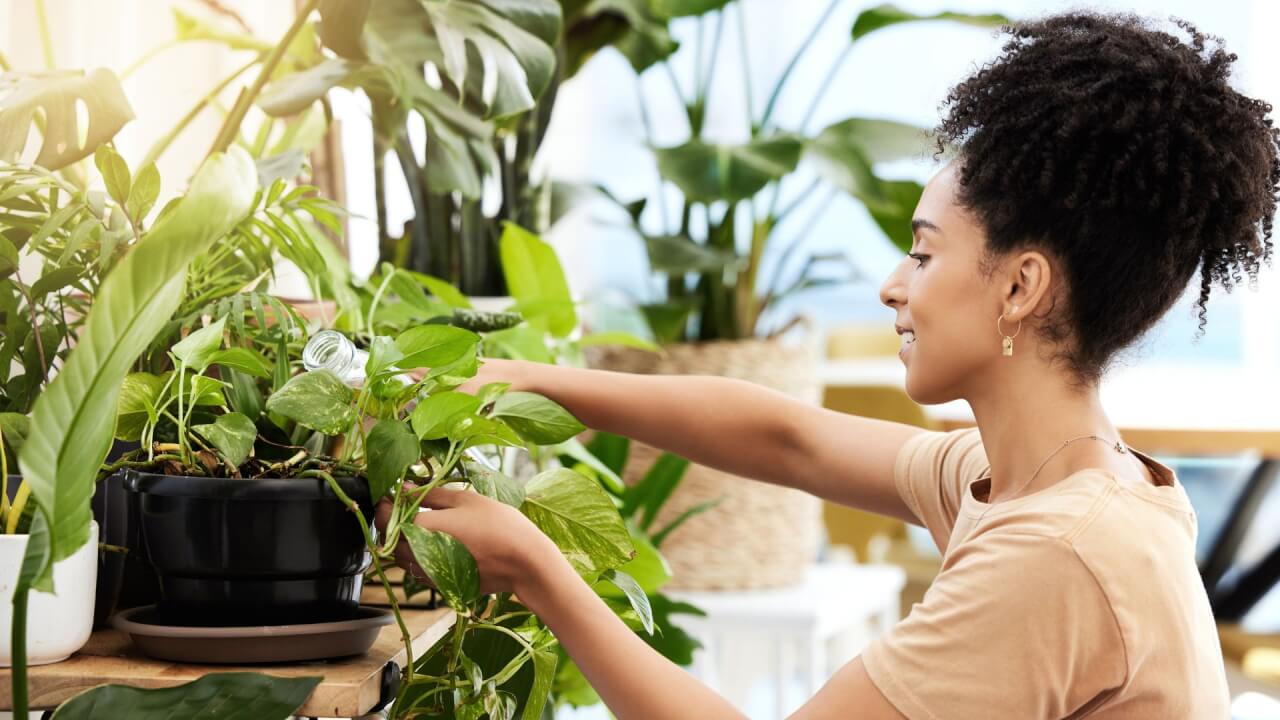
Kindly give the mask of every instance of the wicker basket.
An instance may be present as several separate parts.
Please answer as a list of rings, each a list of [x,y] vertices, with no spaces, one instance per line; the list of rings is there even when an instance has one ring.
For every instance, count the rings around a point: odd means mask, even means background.
[[[673,571],[672,589],[699,590],[733,590],[786,586],[801,583],[806,567],[815,559],[822,535],[822,501],[804,492],[762,483],[691,463],[680,485],[659,513],[653,528],[663,528],[687,509],[702,502],[723,498],[717,506],[685,523],[666,538],[661,549]],[[756,339],[669,345],[661,355],[617,346],[588,348],[587,362],[595,368],[646,374],[701,374],[743,379],[776,389],[809,403],[818,404],[822,395],[817,366],[821,351],[811,331],[798,343],[782,338]],[[629,485],[639,482],[661,452],[634,440],[623,480]]]

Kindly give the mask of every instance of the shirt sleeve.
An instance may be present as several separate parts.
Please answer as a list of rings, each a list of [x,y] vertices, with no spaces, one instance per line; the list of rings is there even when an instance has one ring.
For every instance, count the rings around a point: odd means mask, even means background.
[[[979,478],[989,465],[978,428],[966,428],[949,432],[926,431],[910,437],[900,450],[894,466],[894,481],[899,495],[923,526],[928,529],[940,550],[945,552],[964,493],[971,482]]]
[[[890,703],[911,720],[970,718],[1065,718],[1101,699],[1124,682],[1127,662],[1118,625],[1104,592],[1073,548],[1061,539],[1031,535],[993,534],[955,548],[946,568],[904,621],[869,646],[862,657],[870,678]]]

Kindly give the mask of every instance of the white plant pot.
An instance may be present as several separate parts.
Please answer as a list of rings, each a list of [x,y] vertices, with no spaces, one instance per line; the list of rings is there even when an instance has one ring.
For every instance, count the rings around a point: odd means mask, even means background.
[[[27,619],[27,662],[31,666],[59,662],[83,647],[90,637],[93,621],[98,563],[99,528],[96,521],[91,521],[89,541],[72,555],[55,564],[53,571],[55,595],[33,590],[29,592]],[[12,598],[28,540],[28,535],[0,535],[0,666],[9,667],[12,662],[11,640],[13,613]]]

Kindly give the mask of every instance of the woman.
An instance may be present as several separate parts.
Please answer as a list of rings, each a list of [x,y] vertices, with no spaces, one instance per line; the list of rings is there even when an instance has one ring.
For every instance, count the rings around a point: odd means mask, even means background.
[[[1228,695],[1214,623],[1194,562],[1195,515],[1170,469],[1124,444],[1099,401],[1099,379],[1116,355],[1158,322],[1199,270],[1201,329],[1211,283],[1230,289],[1245,271],[1255,282],[1260,258],[1270,261],[1272,218],[1280,173],[1269,105],[1240,95],[1226,81],[1234,57],[1185,22],[1165,33],[1134,17],[1068,14],[1014,27],[1000,57],[951,91],[938,135],[959,152],[928,184],[914,214],[914,250],[881,287],[881,301],[895,311],[908,394],[921,404],[968,400],[978,428],[944,433],[812,408],[760,387],[719,378],[641,376],[490,360],[472,386],[499,379],[558,400],[590,427],[625,434],[699,462],[926,526],[944,555],[940,575],[906,619],[838,673],[794,718],[1220,718],[1228,716]],[[458,537],[477,558],[485,592],[513,590],[552,630],[619,719],[740,717],[728,703],[653,651],[610,612],[544,537],[516,511],[473,493],[441,490],[429,494],[417,523]]]

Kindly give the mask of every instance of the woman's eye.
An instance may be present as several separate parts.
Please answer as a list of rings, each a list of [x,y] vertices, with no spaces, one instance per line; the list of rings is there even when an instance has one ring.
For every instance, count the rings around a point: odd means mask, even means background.
[[[918,262],[917,269],[923,266],[925,261],[930,256],[912,253],[908,253],[908,257],[914,259]]]

